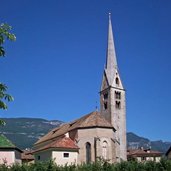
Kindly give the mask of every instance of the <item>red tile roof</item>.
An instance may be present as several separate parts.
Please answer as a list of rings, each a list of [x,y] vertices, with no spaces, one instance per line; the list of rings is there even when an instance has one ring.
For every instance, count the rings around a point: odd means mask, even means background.
[[[50,149],[56,149],[54,148],[59,149],[65,149],[76,150],[80,149],[78,147],[74,142],[74,141],[67,137],[62,137],[64,138],[59,138],[44,146],[40,148],[33,151],[33,153],[35,153],[39,151],[42,151]]]
[[[24,160],[34,160],[34,156],[32,155],[32,151],[30,151],[24,150],[22,154],[21,152],[21,159]]]
[[[137,149],[131,149],[126,151],[128,152],[127,153],[128,157],[132,157],[130,156],[137,157],[153,157],[154,156],[155,157],[160,156],[163,154],[161,152],[152,150]]]

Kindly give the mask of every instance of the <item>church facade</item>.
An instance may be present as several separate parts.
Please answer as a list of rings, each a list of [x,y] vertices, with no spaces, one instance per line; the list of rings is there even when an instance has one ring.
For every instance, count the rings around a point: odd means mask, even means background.
[[[122,160],[126,160],[126,118],[125,94],[125,90],[122,84],[118,69],[116,56],[113,35],[111,20],[111,16],[109,14],[108,46],[107,50],[106,65],[103,74],[103,78],[100,93],[100,112],[95,111],[83,116],[80,118],[71,122],[63,124],[59,127],[54,129],[38,140],[34,145],[34,149],[33,153],[36,161],[42,161],[52,159],[59,165],[70,164],[77,164],[95,162],[98,158],[102,158],[107,161],[111,163],[118,162]]]

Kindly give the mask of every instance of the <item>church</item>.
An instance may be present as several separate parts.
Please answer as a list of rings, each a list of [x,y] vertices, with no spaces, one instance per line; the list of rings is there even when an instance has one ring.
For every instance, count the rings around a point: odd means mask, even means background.
[[[33,153],[35,157],[35,161],[44,161],[52,159],[59,165],[89,163],[94,162],[100,158],[112,163],[123,161],[127,160],[126,145],[126,113],[125,90],[122,83],[119,73],[116,56],[114,42],[111,19],[111,15],[109,13],[109,19],[106,62],[105,68],[103,73],[103,77],[101,85],[100,96],[100,111],[95,111],[83,116],[80,118],[71,122],[62,124],[61,126],[54,129],[39,139],[34,145],[34,149]]]

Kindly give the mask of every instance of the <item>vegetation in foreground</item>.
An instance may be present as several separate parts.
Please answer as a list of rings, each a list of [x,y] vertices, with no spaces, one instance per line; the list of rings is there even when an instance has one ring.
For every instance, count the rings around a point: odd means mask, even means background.
[[[32,164],[26,165],[28,164],[18,165],[14,165],[10,167],[8,167],[5,165],[0,165],[0,171],[171,171],[171,161],[169,160],[162,159],[161,161],[157,163],[152,161],[148,161],[143,163],[140,163],[136,161],[123,162],[116,164],[110,164],[106,162],[98,162],[90,164],[84,164],[76,166],[77,165],[66,166],[68,165],[62,166],[57,166],[53,161],[34,163],[36,164]]]

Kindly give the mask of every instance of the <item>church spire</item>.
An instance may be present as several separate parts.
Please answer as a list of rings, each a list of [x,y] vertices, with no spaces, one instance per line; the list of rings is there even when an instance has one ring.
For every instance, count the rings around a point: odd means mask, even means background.
[[[106,64],[103,75],[100,94],[100,112],[108,122],[112,124],[116,131],[115,134],[116,144],[115,142],[116,148],[115,150],[116,154],[116,158],[119,160],[126,160],[126,115],[125,92],[118,70],[116,56],[114,42],[112,27],[111,18],[111,14],[109,14],[109,21],[108,38],[106,60]]]
[[[115,50],[114,41],[112,28],[111,17],[111,13],[109,13],[109,21],[108,36],[107,52],[106,62],[106,66],[105,68],[107,76],[108,81],[110,85],[112,85],[115,73],[117,69],[117,63]]]

